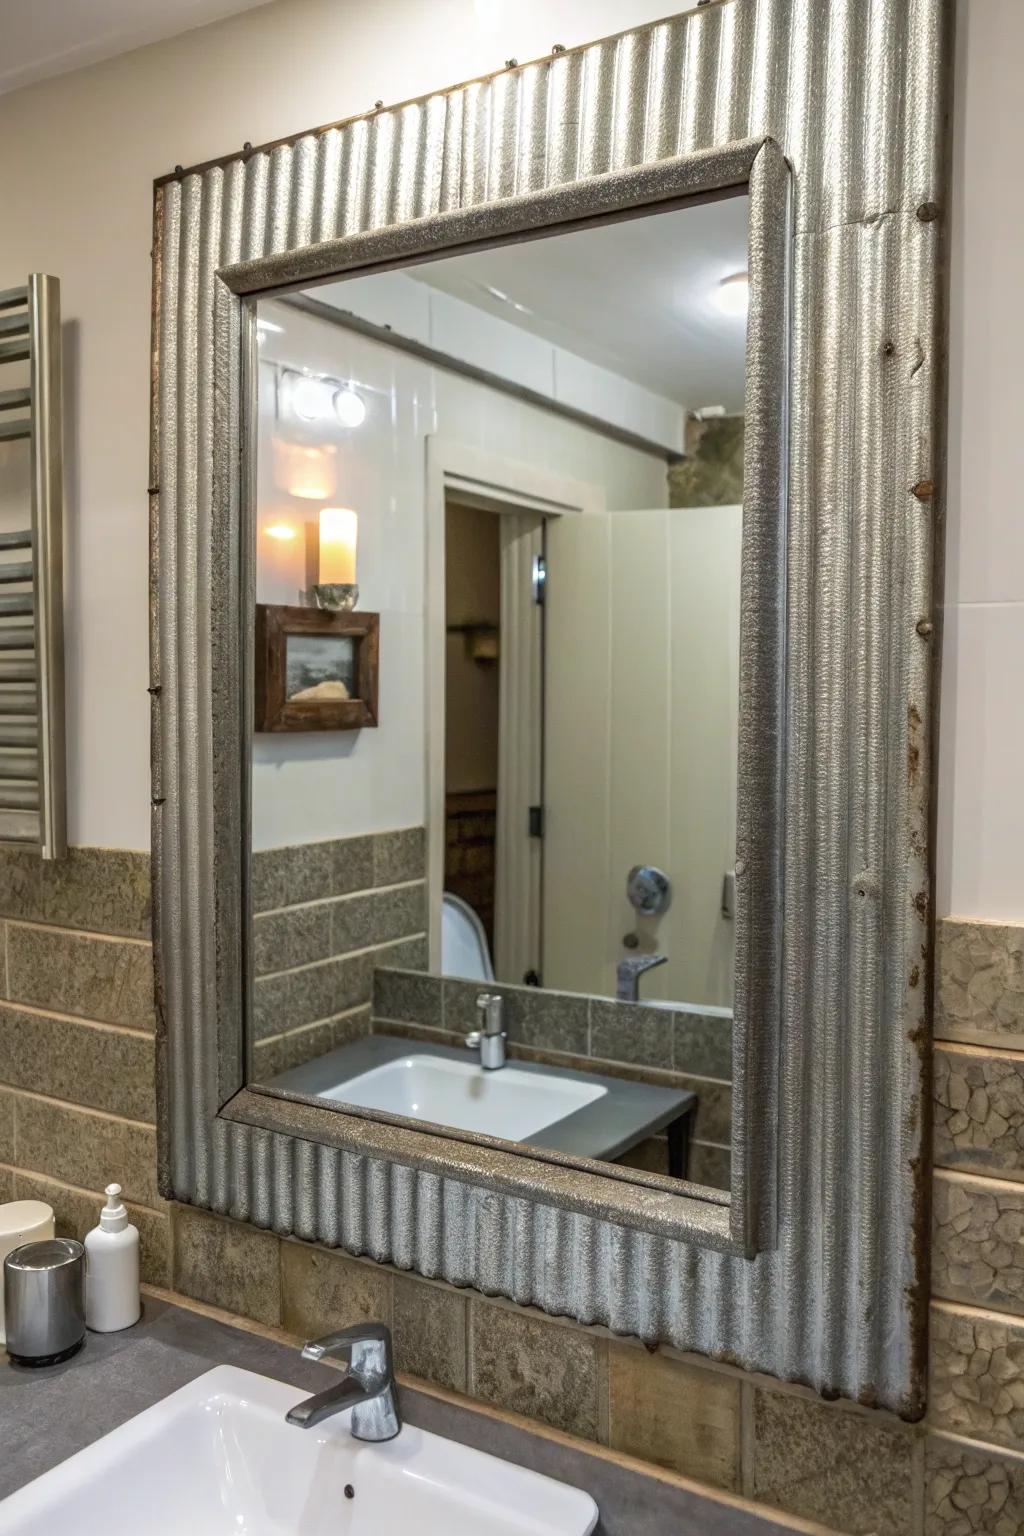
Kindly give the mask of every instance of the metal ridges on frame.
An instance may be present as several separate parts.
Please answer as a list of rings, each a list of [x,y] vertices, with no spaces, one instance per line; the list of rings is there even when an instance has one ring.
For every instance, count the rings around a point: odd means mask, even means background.
[[[66,852],[63,645],[63,489],[61,355],[59,281],[53,277],[33,273],[25,286],[0,292],[0,364],[28,364],[21,372],[26,382],[0,390],[0,443],[26,441],[29,457],[29,487],[23,527],[0,532],[0,842],[38,845],[44,859],[62,858]]]
[[[940,248],[944,176],[949,0],[724,0],[673,19],[163,182],[159,190],[159,388],[154,420],[160,561],[167,573],[154,636],[164,697],[157,739],[162,806],[155,829],[168,1061],[163,1094],[169,1141],[167,1190],[215,1209],[652,1340],[658,1339],[916,1417],[923,1409],[926,1258],[922,1080],[929,956],[931,658],[925,625],[932,601],[933,509],[908,488],[936,482],[935,411],[941,373]],[[216,1117],[221,953],[208,791],[228,738],[205,714],[214,689],[207,629],[197,616],[224,597],[218,498],[235,496],[210,435],[215,329],[233,323],[216,267],[730,142],[772,136],[793,168],[795,226],[788,535],[784,985],[778,1114],[778,1241],[752,1260],[696,1247]],[[172,602],[174,581],[197,584],[191,619]]]

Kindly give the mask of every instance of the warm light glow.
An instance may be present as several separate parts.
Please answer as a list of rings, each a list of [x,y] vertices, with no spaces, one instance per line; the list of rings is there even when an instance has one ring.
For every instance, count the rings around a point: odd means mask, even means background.
[[[324,584],[354,584],[356,580],[358,516],[354,510],[345,508],[322,508],[319,515],[319,583]]]
[[[365,419],[367,413],[365,401],[352,387],[348,386],[338,391],[334,398],[334,409],[338,419],[344,427],[355,428],[361,426]]]
[[[333,445],[319,447],[305,446],[275,436],[273,444],[274,466],[274,479],[276,487],[287,494],[304,500],[329,501],[337,492],[336,450]]]
[[[281,542],[290,541],[297,537],[297,531],[293,526],[281,523],[267,526],[264,531],[267,536]]]
[[[743,316],[747,313],[749,298],[749,280],[746,271],[729,276],[721,281],[716,292],[716,297],[719,308],[726,314],[732,316]]]

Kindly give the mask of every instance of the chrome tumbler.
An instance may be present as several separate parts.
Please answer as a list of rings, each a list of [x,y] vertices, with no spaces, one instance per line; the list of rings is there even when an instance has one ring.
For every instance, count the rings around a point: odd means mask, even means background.
[[[54,1238],[25,1244],[8,1253],[3,1263],[7,1348],[11,1361],[24,1366],[46,1366],[71,1357],[82,1345],[86,1332],[84,1302],[85,1251],[83,1245],[74,1239]]]

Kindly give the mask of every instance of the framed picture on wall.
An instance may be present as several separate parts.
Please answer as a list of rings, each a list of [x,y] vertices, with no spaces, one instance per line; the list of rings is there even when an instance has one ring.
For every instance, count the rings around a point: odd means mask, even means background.
[[[378,726],[379,614],[362,612],[331,612],[312,608],[258,604],[256,608],[255,641],[255,729],[260,732],[346,730]]]

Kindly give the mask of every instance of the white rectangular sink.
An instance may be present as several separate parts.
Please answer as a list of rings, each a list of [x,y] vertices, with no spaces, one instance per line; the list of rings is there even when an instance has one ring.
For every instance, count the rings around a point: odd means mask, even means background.
[[[319,1092],[320,1096],[342,1103],[513,1140],[523,1140],[607,1094],[605,1087],[552,1075],[528,1073],[511,1066],[487,1072],[477,1062],[456,1062],[432,1055],[412,1053]]]
[[[188,1384],[0,1503],[0,1536],[49,1536],[62,1529],[84,1536],[263,1536],[422,1536],[588,1536],[597,1522],[597,1507],[587,1493],[408,1425],[388,1444],[366,1444],[350,1437],[348,1411],[308,1431],[285,1423],[285,1413],[307,1394],[281,1383],[231,1366],[219,1366]]]

